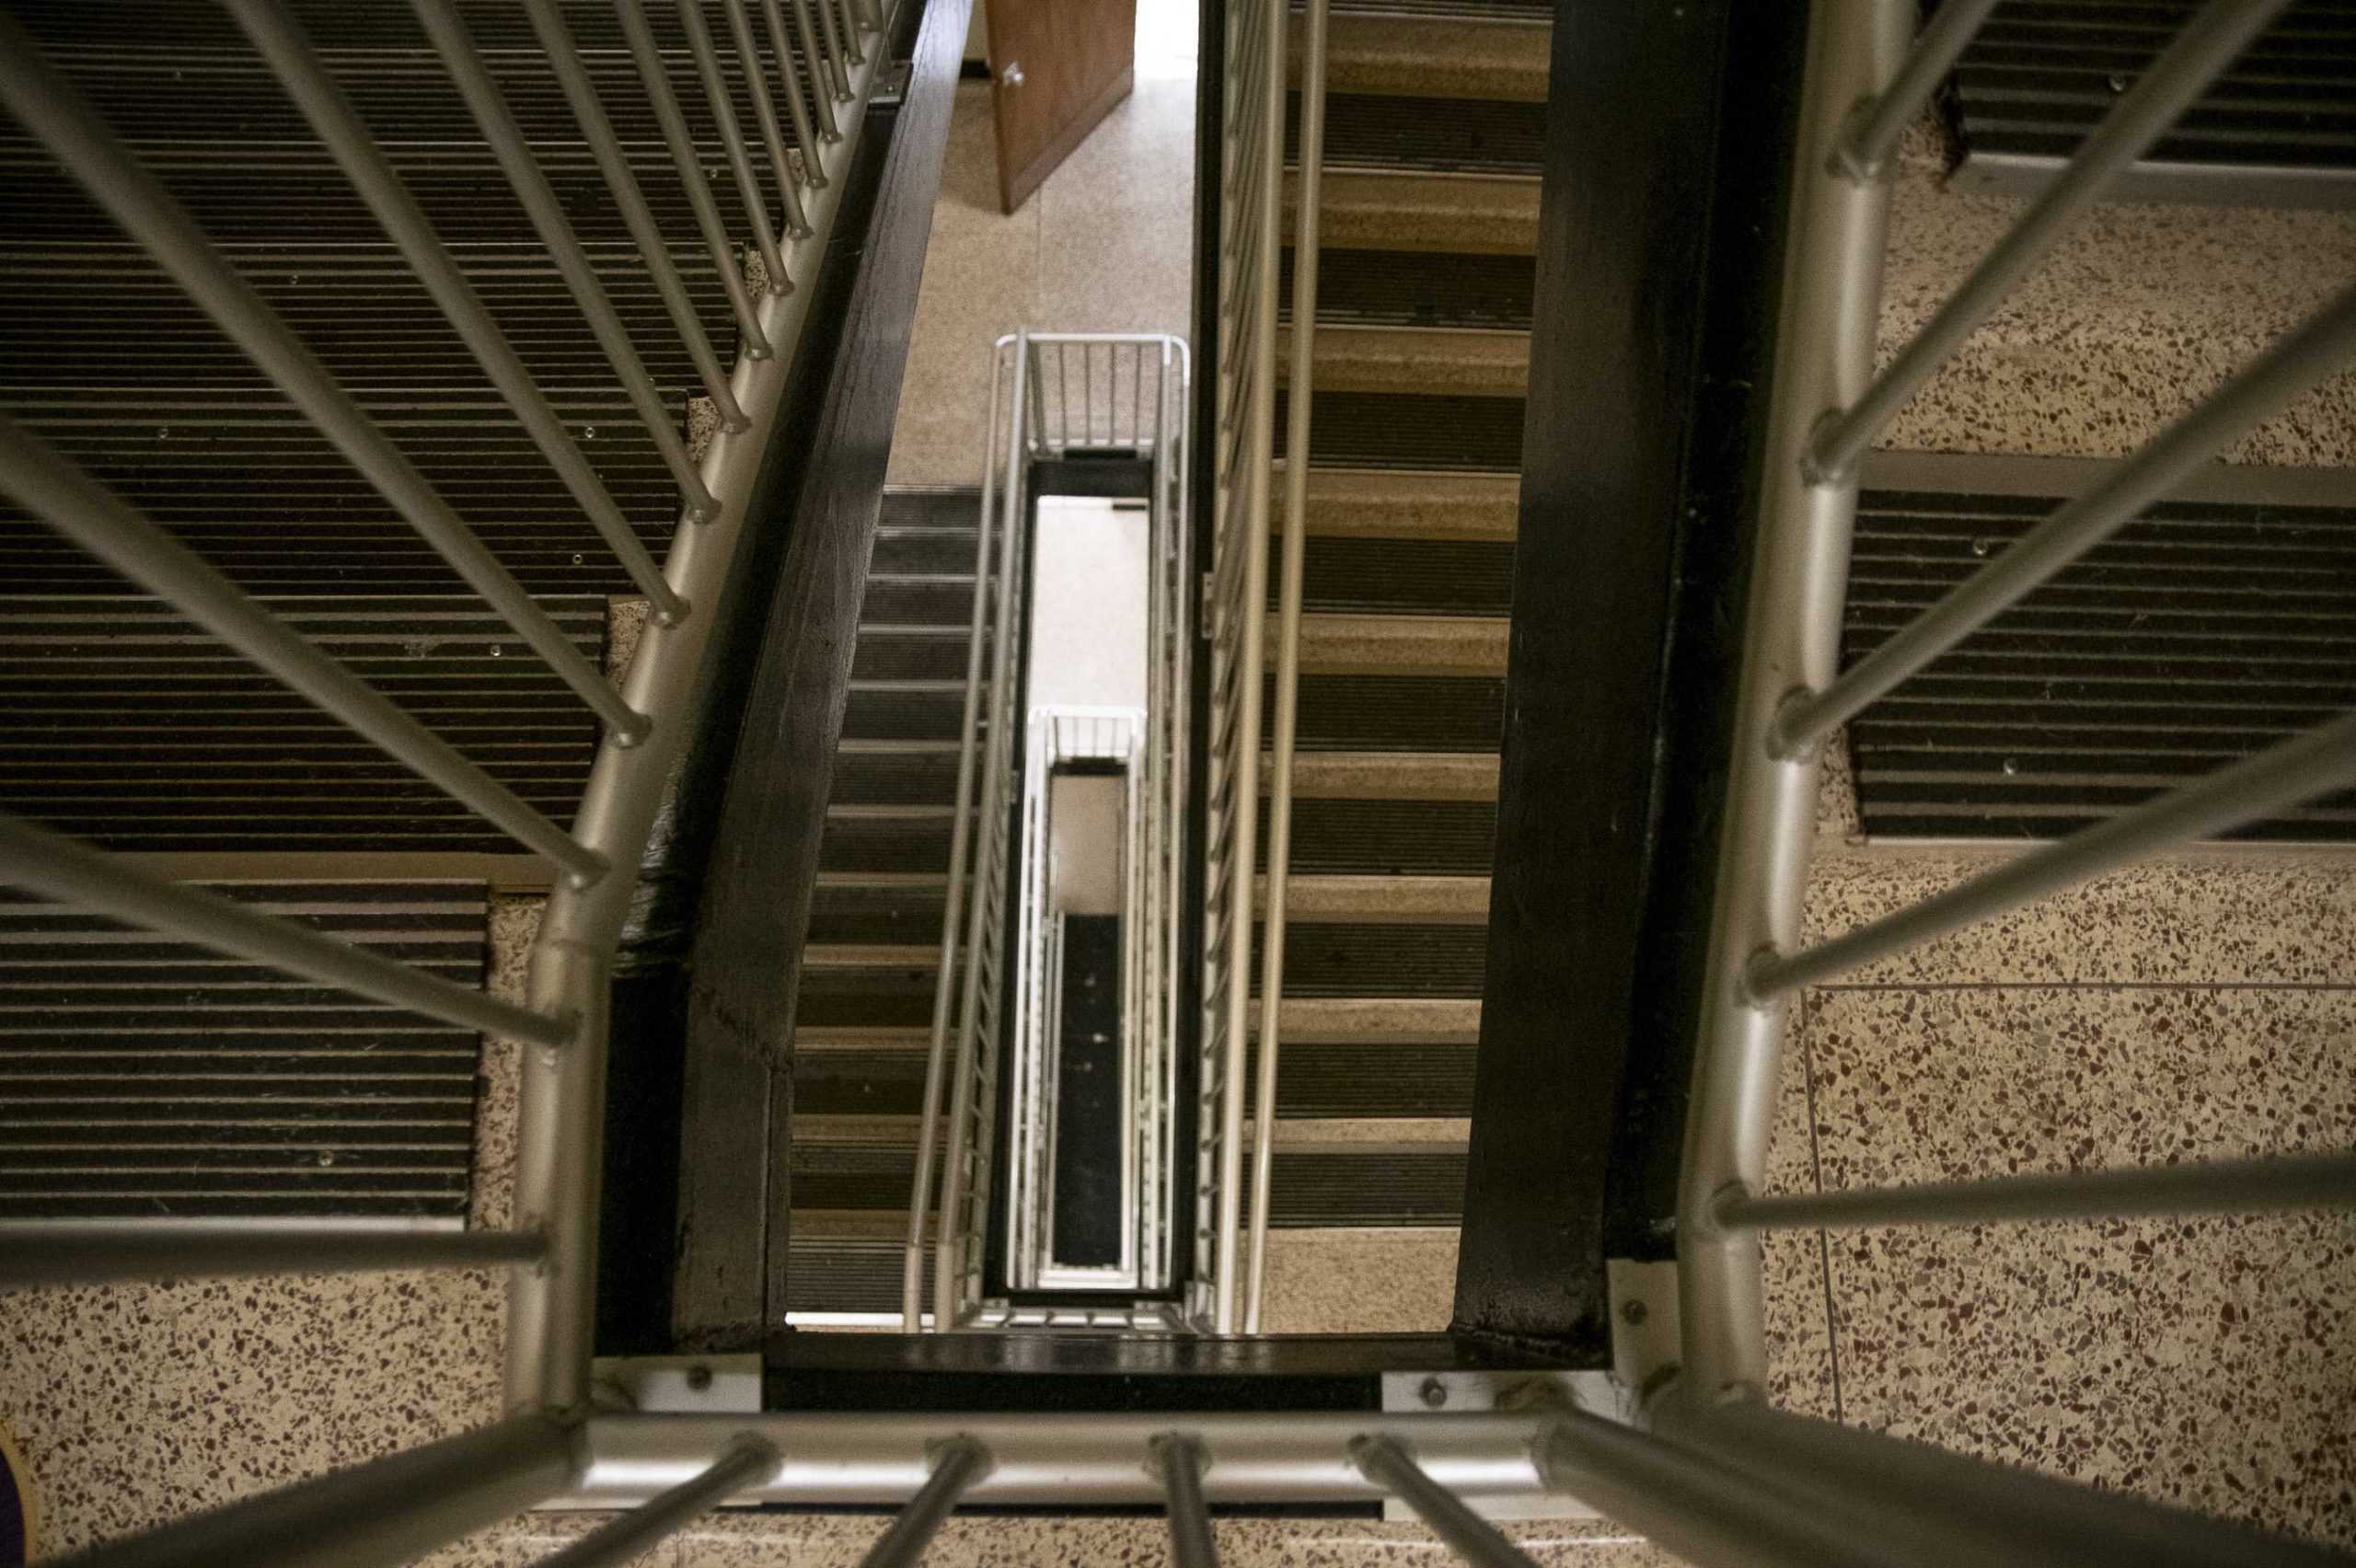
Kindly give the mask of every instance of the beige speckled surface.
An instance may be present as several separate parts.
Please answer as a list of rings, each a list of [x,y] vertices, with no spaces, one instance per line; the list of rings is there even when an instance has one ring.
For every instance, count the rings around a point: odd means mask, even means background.
[[[1299,662],[1303,674],[1341,674],[1468,675],[1504,674],[1510,625],[1505,617],[1310,612],[1300,617]],[[1270,617],[1270,639],[1275,639],[1275,617]]]
[[[1308,482],[1309,532],[1314,536],[1337,536],[1513,540],[1518,527],[1519,476],[1343,470],[1312,468]],[[1281,528],[1289,492],[1285,485],[1272,487],[1271,529]]]
[[[2095,208],[1882,433],[1880,445],[1945,451],[2121,455],[2187,409],[2356,276],[2356,213],[2119,203]],[[2025,208],[2021,201],[1949,192],[1934,168],[1915,160],[1900,170],[1894,190],[1878,356],[1886,364]],[[2356,375],[2341,375],[2225,449],[2231,461],[2308,465],[2356,463]]]
[[[606,673],[618,687],[626,675],[647,621],[650,606],[648,601],[641,597],[622,595],[610,598],[608,604],[606,656]]]
[[[1389,15],[1369,16],[1343,13],[1330,17],[1327,34],[1327,89],[1332,94],[1392,94],[1426,98],[1465,98],[1539,102],[1545,99],[1552,30],[1546,22],[1492,20],[1475,15],[1426,18]],[[1300,75],[1302,17],[1292,17],[1294,42],[1288,53],[1288,74],[1297,86]]]
[[[1534,255],[1538,228],[1541,187],[1536,179],[1455,178],[1328,171],[1321,182],[1320,238],[1327,247]],[[1297,175],[1288,173],[1285,198],[1289,229],[1297,199]]]
[[[1312,336],[1314,386],[1318,391],[1437,394],[1522,398],[1528,390],[1530,343],[1528,333],[1489,330],[1322,326]],[[1289,328],[1278,330],[1276,350],[1279,384],[1288,383],[1292,352]]]

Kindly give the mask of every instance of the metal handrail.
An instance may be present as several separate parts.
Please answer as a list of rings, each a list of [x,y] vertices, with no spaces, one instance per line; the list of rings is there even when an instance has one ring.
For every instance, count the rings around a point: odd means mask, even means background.
[[[1134,872],[1143,909],[1173,913],[1184,841],[1185,674],[1183,617],[1186,573],[1186,395],[1191,362],[1184,340],[1165,334],[1041,333],[1022,330],[994,342],[966,677],[940,960],[913,1169],[902,1283],[901,1321],[911,1332],[924,1328],[923,1261],[929,1229],[936,1258],[930,1327],[946,1330],[974,1320],[981,1309],[979,1238],[983,1231],[1007,948],[1010,819],[1022,723],[1016,705],[1022,582],[1026,582],[1031,464],[1077,449],[1105,445],[1149,453],[1152,467],[1149,529],[1154,555],[1149,613],[1149,717],[1141,785],[1152,838]],[[1149,944],[1143,972],[1128,977],[1145,997],[1161,997],[1160,1038],[1178,1038],[1174,977],[1183,933],[1172,917],[1164,940]],[[1157,1101],[1178,1091],[1174,1058],[1147,1078]],[[1166,1153],[1144,1181],[1167,1183],[1172,1167]],[[990,648],[989,678],[983,680],[983,648]],[[973,854],[975,822],[982,830],[979,855]]]
[[[1778,342],[1784,345],[1768,403],[1765,477],[1737,708],[1734,756],[1676,1216],[1679,1366],[1647,1407],[1655,1425],[1802,1508],[1775,1539],[1739,1520],[1701,1542],[1766,1561],[2312,1562],[2327,1554],[2144,1504],[1769,1410],[1759,1234],[1784,1227],[1934,1225],[2356,1205],[2356,1152],[1761,1196],[1775,1110],[1784,999],[1798,989],[2174,846],[2224,831],[2356,780],[2355,713],[1814,947],[1799,943],[1822,738],[2163,498],[2224,444],[2356,354],[2356,290],[2341,297],[1844,674],[1837,666],[1859,455],[2107,185],[2142,155],[2281,7],[2281,0],[2215,0],[2197,14],[2053,182],[1885,372],[1873,375],[1890,148],[1991,7],[1951,3],[1917,40],[1913,0],[1814,0]],[[1646,1525],[1641,1497],[1623,1516]]]

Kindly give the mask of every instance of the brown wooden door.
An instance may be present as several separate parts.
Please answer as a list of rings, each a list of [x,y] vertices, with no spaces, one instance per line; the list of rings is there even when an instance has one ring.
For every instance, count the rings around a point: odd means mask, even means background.
[[[1012,213],[1133,87],[1137,0],[987,0],[986,14],[1003,212]]]

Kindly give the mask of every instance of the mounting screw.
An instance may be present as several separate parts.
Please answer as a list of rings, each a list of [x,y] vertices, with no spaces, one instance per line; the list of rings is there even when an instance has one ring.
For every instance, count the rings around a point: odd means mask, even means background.
[[[1643,1300],[1631,1298],[1623,1304],[1620,1314],[1623,1320],[1631,1326],[1642,1325],[1649,1316],[1648,1309]]]
[[[1438,1377],[1430,1377],[1424,1381],[1419,1391],[1423,1403],[1429,1408],[1437,1409],[1446,1405],[1449,1397],[1448,1389]]]
[[[708,1366],[699,1364],[690,1367],[686,1376],[687,1386],[693,1391],[701,1392],[708,1390],[713,1383],[713,1373]]]

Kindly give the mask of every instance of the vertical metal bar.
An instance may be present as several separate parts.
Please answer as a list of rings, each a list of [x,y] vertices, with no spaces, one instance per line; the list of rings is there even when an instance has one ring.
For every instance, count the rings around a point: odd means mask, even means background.
[[[687,515],[693,521],[708,521],[718,506],[699,475],[668,409],[652,381],[537,162],[537,156],[522,133],[451,0],[411,0],[411,6],[572,294],[685,497]]]
[[[1709,1234],[1705,1203],[1727,1183],[1761,1184],[1777,1094],[1783,1025],[1779,1009],[1749,1005],[1739,993],[1744,963],[1761,946],[1793,946],[1800,923],[1816,820],[1817,759],[1773,755],[1764,741],[1777,707],[1794,687],[1818,687],[1836,672],[1855,494],[1851,485],[1809,483],[1798,460],[1818,410],[1842,403],[1872,375],[1888,186],[1851,180],[1831,171],[1829,150],[1850,107],[1879,92],[1900,66],[1917,19],[1914,0],[1813,0],[1794,166],[1790,226],[1775,340],[1780,347],[1767,415],[1763,475],[1707,963],[1679,1183],[1678,1254],[1682,1363],[1700,1397],[1766,1386],[1761,1252],[1754,1239]]]
[[[461,1269],[532,1262],[545,1251],[537,1234],[505,1230],[419,1231],[351,1226],[332,1227],[242,1218],[229,1221],[179,1220],[149,1224],[114,1222],[77,1225],[44,1221],[0,1221],[0,1288],[286,1274],[324,1274],[393,1269]]]
[[[2259,1213],[2303,1208],[2356,1206],[2356,1153],[2265,1158],[1761,1196],[1728,1188],[1713,1204],[1716,1223],[1731,1230],[2078,1220],[2214,1213]]]
[[[535,1007],[570,1019],[578,1033],[579,1050],[522,1052],[517,1115],[519,1129],[514,1205],[516,1226],[546,1234],[549,1251],[537,1266],[510,1271],[504,1387],[516,1398],[560,1415],[584,1414],[590,1407],[596,1308],[595,1290],[609,1028],[610,952],[549,940],[545,932],[534,951],[528,988]]]
[[[787,224],[796,237],[808,236],[810,230],[775,110],[759,69],[759,61],[745,0],[724,0],[723,10],[753,103],[756,121],[771,162]],[[767,227],[766,213],[761,220]]]
[[[2287,4],[2289,0],[2212,0],[2152,64],[2082,144],[2064,171],[2041,191],[2028,211],[1854,403],[1825,415],[1807,445],[1805,460],[1810,475],[1846,475],[1873,439],[2065,233],[2071,224],[2147,150]]]
[[[1780,1412],[1754,1401],[1704,1409],[1665,1408],[1666,1435],[1801,1502],[1813,1495],[1877,1497],[1911,1520],[1899,1529],[1885,1528],[1879,1537],[1892,1561],[1927,1561],[1932,1551],[1962,1562],[2052,1565],[2132,1562],[2145,1568],[2187,1568],[2229,1562],[2250,1568],[2319,1568],[2346,1559],[2319,1546],[2270,1537],[2246,1526],[2039,1474],[2016,1466],[1988,1463],[1920,1443]]]
[[[1396,1440],[1389,1436],[1361,1435],[1352,1440],[1348,1449],[1351,1459],[1369,1479],[1403,1498],[1461,1559],[1480,1568],[1536,1568],[1533,1561],[1508,1541],[1494,1525],[1480,1517],[1455,1493],[1430,1479]]]
[[[715,199],[703,172],[695,142],[687,127],[643,9],[642,0],[614,0],[618,17],[683,189],[689,201],[714,268],[722,282],[744,340],[747,356],[756,361],[768,359],[772,352]]]
[[[740,1435],[701,1475],[664,1492],[542,1562],[537,1568],[618,1568],[641,1557],[687,1524],[717,1506],[732,1494],[761,1482],[776,1472],[782,1457],[777,1446],[755,1433]]]
[[[951,1093],[950,1144],[942,1170],[935,1252],[935,1327],[943,1332],[956,1325],[958,1281],[964,1260],[963,1215],[967,1169],[964,1147],[976,1110],[976,1054],[984,1048],[977,1037],[987,967],[998,965],[1003,939],[985,933],[987,911],[1005,898],[995,852],[977,865],[976,914],[966,962]],[[999,842],[1013,722],[1012,679],[1017,602],[1024,596],[1021,552],[1023,513],[1020,485],[1024,452],[1022,421],[1010,414],[1001,485],[997,601],[993,631],[990,725],[978,822],[993,852]],[[1011,410],[1022,408],[1030,381],[1032,352],[1027,332],[1015,334]]]
[[[1828,1510],[1822,1499],[1761,1483],[1716,1458],[1583,1412],[1565,1415],[1534,1445],[1534,1458],[1550,1486],[1582,1501],[1685,1560],[1735,1568],[1884,1568],[1911,1561],[1887,1549],[1887,1543],[1856,1533],[1852,1517]]]
[[[0,882],[34,889],[60,902],[340,988],[462,1028],[528,1041],[554,1050],[576,1041],[575,1022],[560,1013],[522,1008],[195,887],[165,883],[102,851],[87,847],[8,813],[0,813]]]
[[[994,520],[995,465],[985,462],[974,567],[974,598],[969,616],[969,642],[939,972],[918,1121],[903,1282],[903,1331],[913,1333],[921,1330],[923,1237],[934,1177],[935,1122],[941,1104],[953,999],[956,993],[957,957],[964,918],[966,861],[971,852],[973,790],[991,578],[990,548]],[[1010,339],[1001,338],[992,347],[987,441],[995,445],[1001,414],[1001,365]]]
[[[859,22],[850,0],[839,0],[840,29],[847,60],[850,65],[864,63],[865,56],[860,45]],[[822,0],[823,4],[832,0]]]
[[[988,1451],[980,1442],[969,1436],[956,1436],[942,1443],[933,1451],[930,1476],[862,1560],[862,1568],[905,1568],[917,1561],[964,1492],[987,1473],[992,1465]]]
[[[800,5],[814,6],[824,42],[822,60],[833,83],[836,98],[846,103],[851,97],[834,12],[828,0],[799,0]]]
[[[74,1558],[79,1568],[186,1568],[190,1564],[237,1564],[241,1568],[393,1568],[549,1499],[572,1482],[575,1470],[571,1433],[539,1413],[525,1414],[250,1498]]]
[[[803,102],[801,77],[797,73],[795,50],[780,0],[762,0],[766,24],[777,59],[782,96],[788,106],[804,177],[814,189],[824,189],[827,183],[818,154],[818,144],[807,108]]]
[[[1261,1332],[1280,1041],[1279,1030],[1288,883],[1293,759],[1298,713],[1299,651],[1304,586],[1306,527],[1325,95],[1327,0],[1306,0],[1302,41],[1298,190],[1295,206],[1294,277],[1287,429],[1286,491],[1278,607],[1277,665],[1268,811],[1266,888],[1262,957],[1261,1025],[1252,1172],[1252,1214],[1244,1321],[1246,1333]],[[1255,601],[1249,613],[1265,614]]]
[[[674,622],[687,610],[572,437],[346,97],[323,67],[310,41],[283,6],[262,0],[227,0],[230,11],[409,263],[591,523],[651,604],[656,617]]]
[[[1200,1439],[1189,1434],[1173,1432],[1154,1437],[1149,1446],[1150,1464],[1165,1489],[1172,1558],[1177,1568],[1216,1568],[1218,1560],[1204,1491],[1204,1476],[1211,1461]]]
[[[1833,975],[2181,843],[2217,836],[2356,780],[2356,713],[2350,714],[2096,825],[2027,854],[1857,929],[1785,957],[1762,947],[1745,966],[1744,990],[1754,1001],[1771,998]]]
[[[1907,128],[1918,117],[1992,10],[1998,0],[1947,0],[1934,11],[1895,80],[1881,94],[1859,103],[1844,122],[1832,152],[1833,168],[1854,180],[1877,179]]]
[[[801,45],[801,54],[811,85],[811,98],[823,139],[830,143],[840,139],[831,88],[831,74],[820,52],[818,35],[810,12],[810,0],[791,0],[791,7]]]
[[[574,877],[592,882],[606,872],[606,863],[499,781],[248,596],[184,546],[5,415],[0,413],[0,491],[224,641],[258,666],[374,744],[381,750]]]
[[[678,0],[679,13],[740,199],[754,230],[754,240],[764,265],[767,293],[781,295],[791,285],[768,215],[768,211],[702,11],[701,0]]]
[[[1770,743],[1786,752],[1799,749],[1857,713],[2015,604],[2168,494],[2237,435],[2277,412],[2356,355],[2356,288],[2350,288],[2085,492],[2063,504],[2000,555],[1819,691],[1786,705],[1778,717]]]
[[[1253,281],[1258,314],[1248,352],[1252,386],[1242,514],[1220,520],[1230,548],[1242,551],[1235,731],[1231,741],[1234,828],[1229,847],[1234,932],[1228,1013],[1226,1082],[1223,1099],[1218,1236],[1220,1267],[1214,1301],[1214,1332],[1234,1333],[1240,1321],[1243,1109],[1250,1020],[1250,985],[1261,738],[1268,520],[1272,477],[1279,245],[1282,225],[1283,137],[1271,132],[1262,142],[1265,178],[1260,189],[1258,276]],[[1263,0],[1267,65],[1259,109],[1272,127],[1280,126],[1286,110],[1288,6]]]
[[[328,439],[432,547],[625,742],[643,738],[652,722],[622,702],[600,672],[587,661],[278,315],[214,247],[177,202],[128,152],[78,91],[47,64],[27,30],[11,17],[0,16],[0,99]]]
[[[670,257],[669,243],[652,214],[582,62],[573,39],[554,0],[523,0],[524,6],[608,190],[640,250],[641,259],[726,429],[742,431],[748,423]]]

